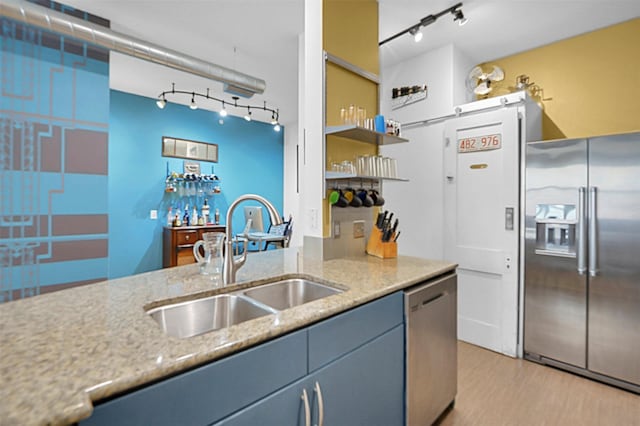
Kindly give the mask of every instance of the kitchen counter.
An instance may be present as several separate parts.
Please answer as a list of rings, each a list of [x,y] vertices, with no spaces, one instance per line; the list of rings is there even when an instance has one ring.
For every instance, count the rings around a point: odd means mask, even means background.
[[[237,276],[238,284],[224,288],[216,287],[207,277],[199,275],[197,264],[161,270],[47,294],[0,305],[0,424],[68,424],[89,417],[92,411],[92,403],[228,355],[454,269],[456,264],[405,257],[383,260],[369,256],[321,261],[305,257],[301,249],[292,248],[251,254]],[[232,291],[291,275],[302,275],[348,291],[224,329],[185,339],[168,337],[144,310],[155,306]]]

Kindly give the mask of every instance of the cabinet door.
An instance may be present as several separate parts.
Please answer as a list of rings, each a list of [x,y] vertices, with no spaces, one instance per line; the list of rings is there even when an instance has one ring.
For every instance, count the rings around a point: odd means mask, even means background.
[[[309,376],[312,383],[310,388],[314,389],[316,381],[320,386],[324,417],[323,425],[334,425],[400,426],[404,424],[404,325],[399,325],[390,331],[333,362]],[[319,424],[319,394],[314,390],[313,424]]]
[[[309,379],[302,379],[244,409],[215,424],[214,426],[251,426],[255,425],[268,426],[307,426],[307,417],[310,421],[312,414],[312,410],[314,406],[312,388]]]
[[[309,372],[312,372],[350,352],[392,329],[404,321],[403,312],[403,292],[397,292],[385,297],[363,305],[321,322],[308,328],[309,362]]]
[[[82,422],[82,426],[93,425],[169,426],[206,425],[223,418],[266,397],[281,388],[304,378],[307,370],[307,340],[305,331],[298,331],[171,378],[154,384],[96,406],[92,416]]]

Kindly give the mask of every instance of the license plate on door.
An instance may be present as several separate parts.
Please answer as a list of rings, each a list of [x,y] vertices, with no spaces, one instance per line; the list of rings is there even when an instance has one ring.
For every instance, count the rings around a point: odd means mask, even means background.
[[[475,152],[480,151],[500,149],[502,148],[501,139],[501,134],[493,134],[489,135],[485,135],[458,139],[457,143],[458,149],[458,153]]]

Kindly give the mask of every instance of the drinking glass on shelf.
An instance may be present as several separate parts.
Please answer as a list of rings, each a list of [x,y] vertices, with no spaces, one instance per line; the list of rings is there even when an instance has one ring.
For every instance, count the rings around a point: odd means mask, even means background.
[[[366,109],[361,107],[358,107],[357,112],[357,121],[356,123],[358,127],[364,127],[364,125],[366,117]]]
[[[340,119],[342,124],[347,124],[347,111],[344,107],[340,109]]]
[[[361,176],[365,176],[369,175],[368,170],[367,156],[365,155],[358,155],[356,159],[356,174]]]
[[[342,168],[342,172],[344,173],[351,174],[355,174],[355,170],[353,162],[348,160],[346,160],[341,163]]]
[[[390,158],[390,177],[393,178],[397,178],[397,160],[394,158]]]
[[[357,115],[356,108],[353,104],[351,104],[348,109],[347,116],[347,124],[355,124],[356,122]]]

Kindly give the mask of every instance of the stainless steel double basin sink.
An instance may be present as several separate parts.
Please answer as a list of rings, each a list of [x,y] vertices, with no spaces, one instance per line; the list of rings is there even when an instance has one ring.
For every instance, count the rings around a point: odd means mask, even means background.
[[[280,311],[342,292],[342,290],[302,278],[292,278],[265,284],[255,287],[227,294],[223,294],[157,307],[146,311],[161,327],[168,335],[180,338],[185,338],[224,328]]]

